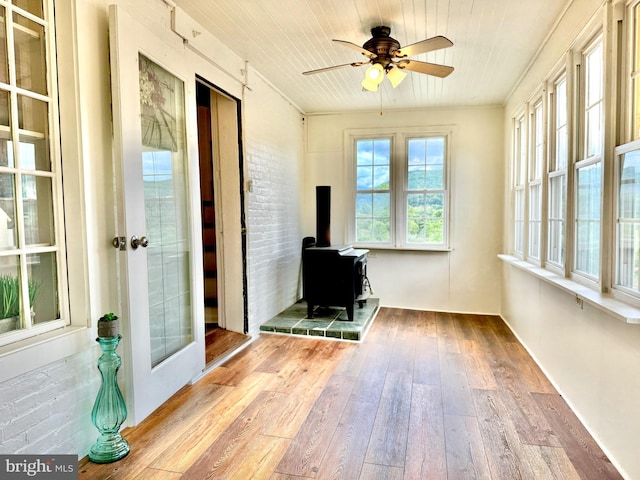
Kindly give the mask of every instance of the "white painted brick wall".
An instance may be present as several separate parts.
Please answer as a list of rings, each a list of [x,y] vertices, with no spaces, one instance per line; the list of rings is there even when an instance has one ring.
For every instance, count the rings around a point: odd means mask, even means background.
[[[79,454],[87,451],[97,437],[98,432],[91,422],[91,410],[100,385],[100,374],[95,365],[101,353],[97,347],[0,384],[0,453],[30,453],[34,454],[55,453]]]
[[[249,334],[258,335],[260,325],[295,302],[299,296],[301,240],[301,222],[303,191],[303,119],[301,114],[256,75],[252,75],[251,91],[246,94],[244,111],[246,179],[252,181],[253,191],[247,193],[247,197]]]

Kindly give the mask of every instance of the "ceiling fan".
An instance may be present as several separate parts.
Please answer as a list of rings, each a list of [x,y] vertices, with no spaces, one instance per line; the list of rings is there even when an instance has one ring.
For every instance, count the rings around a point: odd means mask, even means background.
[[[443,78],[449,75],[454,69],[453,67],[408,59],[409,56],[449,47],[454,44],[448,39],[442,36],[436,36],[401,48],[399,41],[390,36],[391,27],[383,26],[378,26],[371,29],[372,38],[365,42],[362,47],[348,41],[334,39],[333,41],[359,52],[369,59],[366,61],[349,63],[303,72],[304,75],[311,75],[349,66],[355,67],[370,64],[365,74],[365,78],[362,83],[363,88],[372,91],[376,91],[379,85],[384,79],[385,72],[394,88],[407,76],[406,70]]]

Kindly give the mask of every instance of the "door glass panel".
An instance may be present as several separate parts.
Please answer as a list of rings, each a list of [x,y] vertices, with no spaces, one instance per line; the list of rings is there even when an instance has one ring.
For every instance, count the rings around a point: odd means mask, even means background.
[[[139,72],[142,138],[142,164],[146,226],[146,235],[149,240],[147,251],[149,316],[151,343],[151,363],[155,366],[193,341],[191,310],[190,271],[190,234],[188,221],[187,174],[187,154],[185,141],[184,82],[140,54],[139,59]]]
[[[14,41],[16,76],[16,86],[45,95],[47,94],[46,71],[46,63],[45,34],[43,26],[21,15],[14,13]]]

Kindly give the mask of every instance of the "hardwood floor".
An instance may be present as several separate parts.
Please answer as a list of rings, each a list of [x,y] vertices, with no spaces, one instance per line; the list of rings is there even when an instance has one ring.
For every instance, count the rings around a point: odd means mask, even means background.
[[[382,308],[364,342],[360,344],[265,334],[196,384],[184,388],[137,427],[123,431],[132,448],[130,455],[117,463],[102,465],[80,462],[79,479],[199,480],[204,479],[387,479],[525,479],[618,479],[622,478],[499,317],[422,312]]]
[[[206,325],[205,330],[205,362],[208,365],[221,359],[242,345],[250,340],[249,336],[239,333],[217,327]]]

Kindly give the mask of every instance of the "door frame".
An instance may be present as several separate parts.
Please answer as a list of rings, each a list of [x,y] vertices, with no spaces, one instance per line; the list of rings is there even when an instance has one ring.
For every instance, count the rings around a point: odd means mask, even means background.
[[[219,274],[218,283],[218,306],[221,319],[220,326],[231,331],[242,333],[248,333],[246,251],[246,223],[244,197],[244,170],[241,119],[242,106],[241,100],[216,86],[197,73],[196,82],[208,88],[210,93],[211,135],[213,145],[219,143],[220,137],[225,141],[225,145],[212,146],[214,200],[216,220],[216,254]],[[223,123],[232,123],[227,130],[230,135],[222,133]],[[232,279],[242,277],[242,282],[240,287]]]

